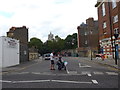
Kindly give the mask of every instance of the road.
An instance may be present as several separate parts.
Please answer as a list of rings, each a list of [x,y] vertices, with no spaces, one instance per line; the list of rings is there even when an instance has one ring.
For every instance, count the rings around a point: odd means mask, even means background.
[[[114,69],[107,66],[106,66],[91,62],[92,61],[84,60],[83,58],[75,57],[63,57],[64,60],[68,62],[67,68],[66,72],[65,70],[58,71],[57,68],[57,66],[55,66],[56,70],[50,70],[50,61],[48,60],[40,59],[36,60],[31,63],[24,64],[18,67],[14,67],[16,68],[16,71],[12,71],[5,73],[3,73],[1,83],[2,81],[3,88],[118,88],[118,71]]]

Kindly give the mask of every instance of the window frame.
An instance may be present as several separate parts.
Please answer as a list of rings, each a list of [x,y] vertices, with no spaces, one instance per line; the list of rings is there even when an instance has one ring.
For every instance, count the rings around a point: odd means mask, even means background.
[[[104,21],[103,24],[103,29],[107,28],[107,22]]]
[[[118,14],[114,16],[113,17],[113,23],[119,22],[118,21]]]
[[[105,4],[104,2],[102,5],[102,16],[105,16],[106,15]]]
[[[112,7],[113,9],[117,7],[117,5],[116,0],[112,0]]]

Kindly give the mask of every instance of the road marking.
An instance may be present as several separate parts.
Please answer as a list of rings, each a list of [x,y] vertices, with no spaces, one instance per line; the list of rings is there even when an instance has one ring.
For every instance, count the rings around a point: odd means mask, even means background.
[[[0,80],[0,82],[9,83],[13,82],[12,81]]]
[[[101,72],[93,72],[94,74],[103,75],[105,73]]]
[[[83,76],[84,75],[89,74],[91,73],[88,71],[82,71]]]
[[[57,73],[45,72],[40,72],[42,73],[38,72],[31,72],[31,74],[42,75],[52,75],[61,76],[65,76],[70,75],[68,76],[73,75],[85,75],[90,73],[84,73],[86,74],[82,73],[84,74],[78,74],[77,71],[69,71],[66,73],[59,73],[61,74]]]
[[[69,71],[68,75],[69,74],[77,74],[77,71]]]
[[[87,74],[89,76],[93,76],[91,74]]]
[[[55,82],[68,83],[83,83],[88,84],[92,84],[92,82],[84,82],[76,81],[72,81],[60,80],[50,80],[54,82]]]
[[[6,72],[4,72],[0,73],[0,75],[8,74],[9,73],[19,71],[23,70],[32,66],[36,64],[38,64],[42,62],[39,62],[26,66],[19,68],[14,69],[16,70],[9,70]]]
[[[92,84],[92,82],[88,82],[82,81],[83,82],[77,81],[73,81],[61,80],[37,80],[25,81],[10,81],[0,80],[0,82],[7,83],[33,83],[46,82],[55,82],[68,83],[74,83],[78,84],[76,83],[88,84]],[[95,80],[94,83],[96,83]]]
[[[30,72],[33,74],[42,74],[39,72]]]
[[[109,75],[118,75],[118,73],[112,72],[105,72]]]
[[[99,83],[95,80],[93,80],[91,81],[95,84],[97,84]]]
[[[81,63],[79,63],[79,67],[81,67]]]
[[[16,72],[14,73],[10,73],[13,74],[28,74],[30,72],[19,72],[21,73],[17,72],[19,73]]]
[[[67,70],[66,68],[67,74],[69,74],[68,68]]]
[[[80,67],[90,68],[92,66],[86,65],[82,66],[80,62],[79,64],[79,68]]]
[[[14,81],[11,83],[31,83],[44,82],[49,82],[51,80],[32,80],[30,81]]]

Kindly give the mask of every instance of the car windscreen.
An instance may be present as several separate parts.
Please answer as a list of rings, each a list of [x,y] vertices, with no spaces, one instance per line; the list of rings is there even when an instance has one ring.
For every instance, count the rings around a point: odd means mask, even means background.
[[[49,53],[48,55],[45,55],[45,57],[50,57]]]

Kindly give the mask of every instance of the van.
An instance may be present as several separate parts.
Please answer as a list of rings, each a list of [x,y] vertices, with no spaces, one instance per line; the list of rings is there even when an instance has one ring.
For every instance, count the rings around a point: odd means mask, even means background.
[[[46,60],[50,60],[50,53],[46,53],[48,54],[44,54],[44,59]]]

